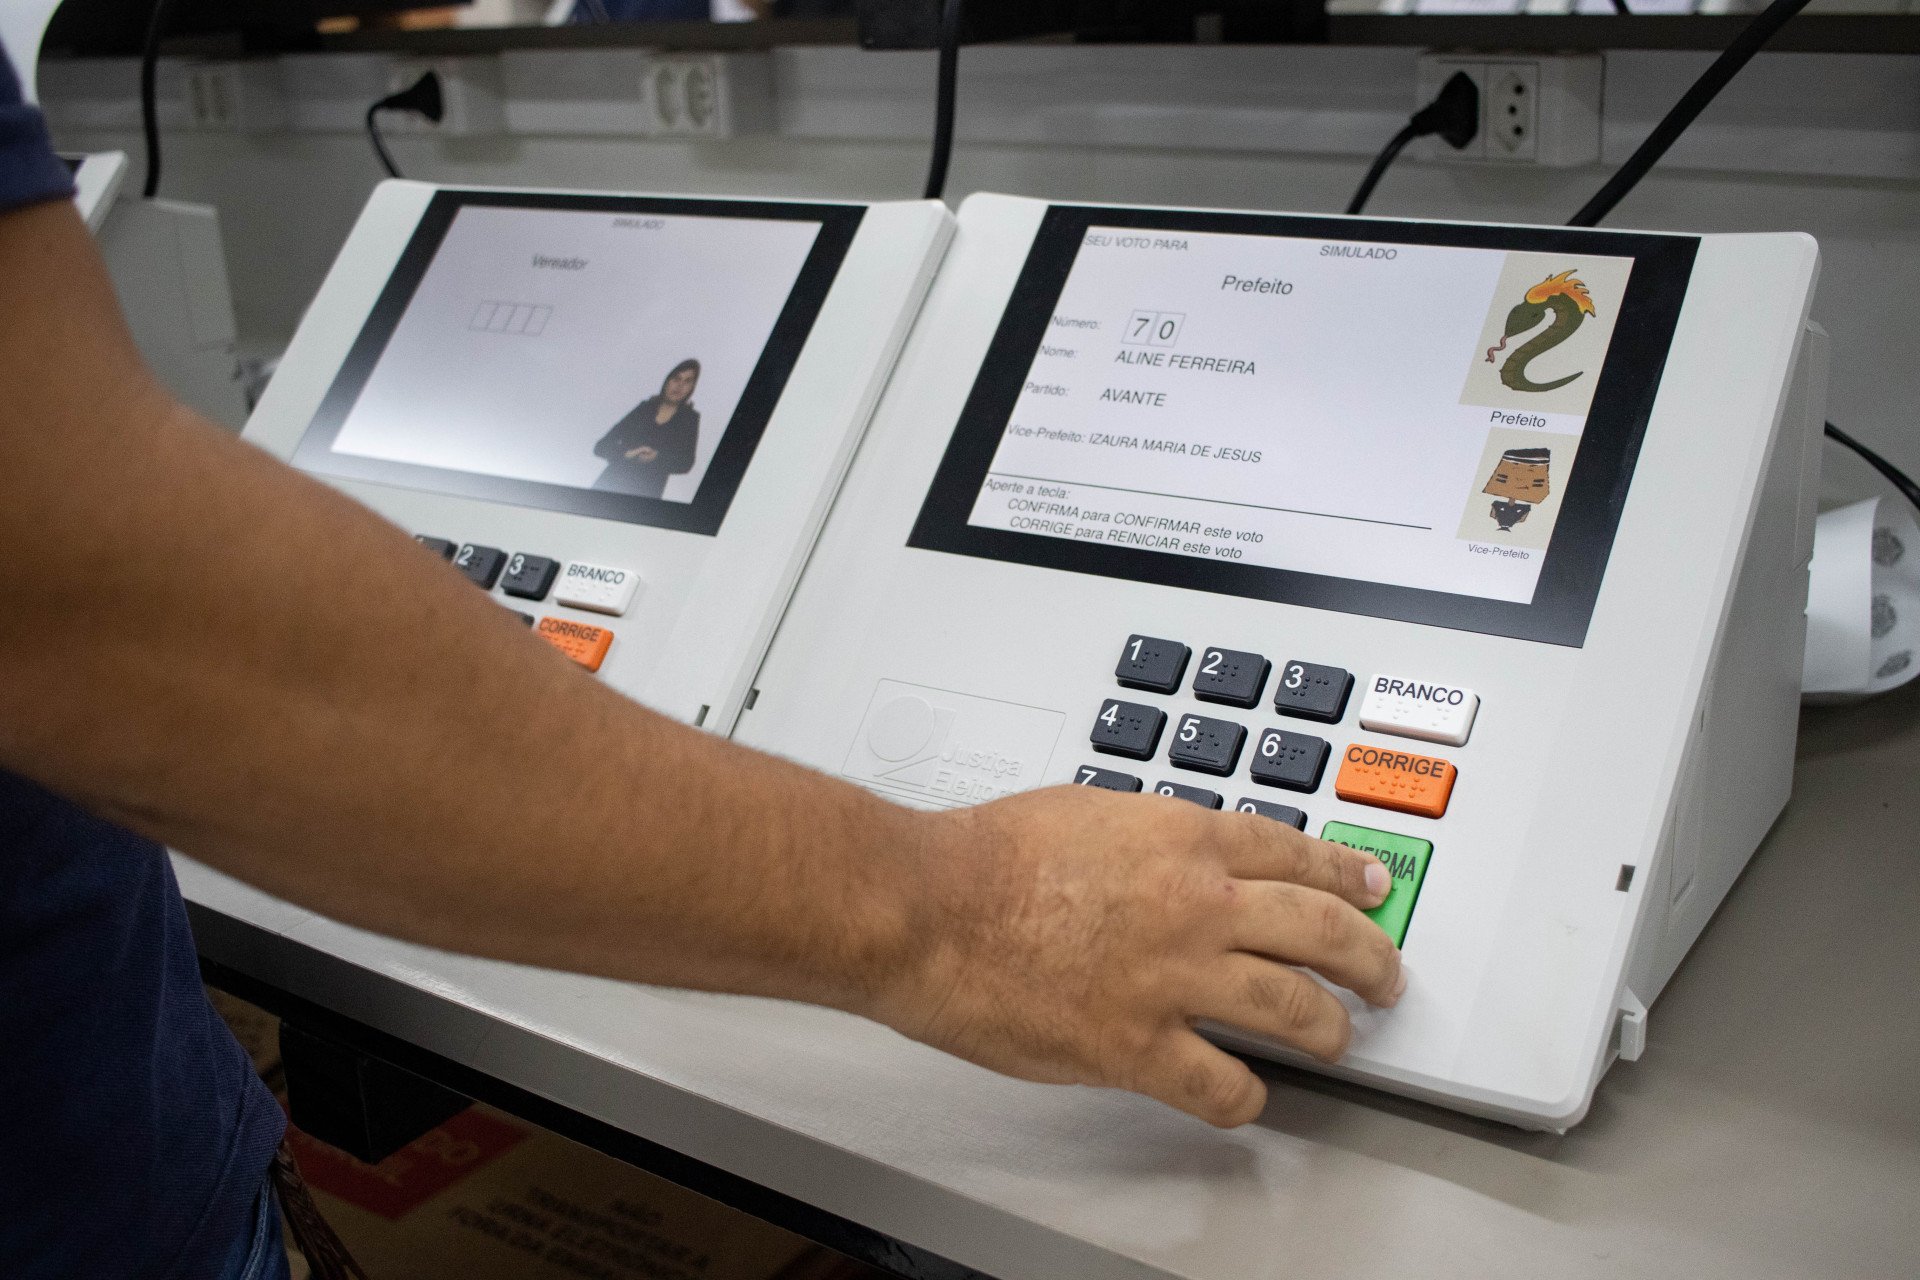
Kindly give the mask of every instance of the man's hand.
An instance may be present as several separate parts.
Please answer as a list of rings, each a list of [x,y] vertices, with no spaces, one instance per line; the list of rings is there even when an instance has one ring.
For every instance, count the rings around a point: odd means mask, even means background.
[[[1383,931],[1360,912],[1383,901],[1391,880],[1377,859],[1253,815],[1211,813],[1182,800],[1061,787],[928,818],[927,872],[933,904],[928,949],[875,1014],[906,1034],[1001,1072],[1039,1081],[1113,1086],[1141,1092],[1222,1127],[1249,1122],[1264,1107],[1265,1086],[1243,1063],[1199,1037],[1193,1024],[1209,1019],[1277,1038],[1329,1062],[1342,1056],[1352,1033],[1345,1007],[1301,969],[1309,969],[1379,1005],[1393,1005],[1405,987],[1398,953]]]

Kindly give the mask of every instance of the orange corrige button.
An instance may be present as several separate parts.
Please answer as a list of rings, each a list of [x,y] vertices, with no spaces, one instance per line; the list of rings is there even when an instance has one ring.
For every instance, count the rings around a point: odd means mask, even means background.
[[[592,672],[597,672],[610,648],[615,634],[610,629],[556,617],[548,616],[539,621],[537,631],[567,657]]]
[[[1343,800],[1436,819],[1445,814],[1457,775],[1456,765],[1444,759],[1358,743],[1348,745],[1335,781],[1335,794]]]

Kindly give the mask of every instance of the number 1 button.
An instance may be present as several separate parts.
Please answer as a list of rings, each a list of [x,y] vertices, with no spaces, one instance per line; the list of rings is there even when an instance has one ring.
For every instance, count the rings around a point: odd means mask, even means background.
[[[1178,690],[1191,652],[1186,645],[1174,641],[1136,634],[1129,636],[1115,671],[1116,680],[1121,686],[1170,695]]]

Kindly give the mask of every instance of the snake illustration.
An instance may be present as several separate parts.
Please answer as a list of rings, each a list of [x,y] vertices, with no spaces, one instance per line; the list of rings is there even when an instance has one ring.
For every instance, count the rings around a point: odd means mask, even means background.
[[[1589,289],[1568,270],[1557,274],[1528,289],[1522,302],[1510,309],[1500,343],[1487,351],[1487,363],[1495,363],[1495,353],[1504,349],[1509,339],[1527,332],[1550,319],[1550,327],[1509,354],[1499,370],[1500,381],[1515,392],[1545,393],[1569,384],[1583,374],[1582,370],[1542,384],[1531,381],[1526,375],[1526,367],[1534,359],[1571,338],[1586,316],[1596,315]]]

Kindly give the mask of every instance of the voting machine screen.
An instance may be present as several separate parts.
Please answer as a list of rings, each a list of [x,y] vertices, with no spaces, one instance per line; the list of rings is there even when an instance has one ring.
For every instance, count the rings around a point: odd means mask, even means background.
[[[572,659],[638,699],[690,723],[726,732],[943,251],[952,219],[936,202],[864,205],[455,189],[392,181],[375,191],[245,435],[396,521]]]

